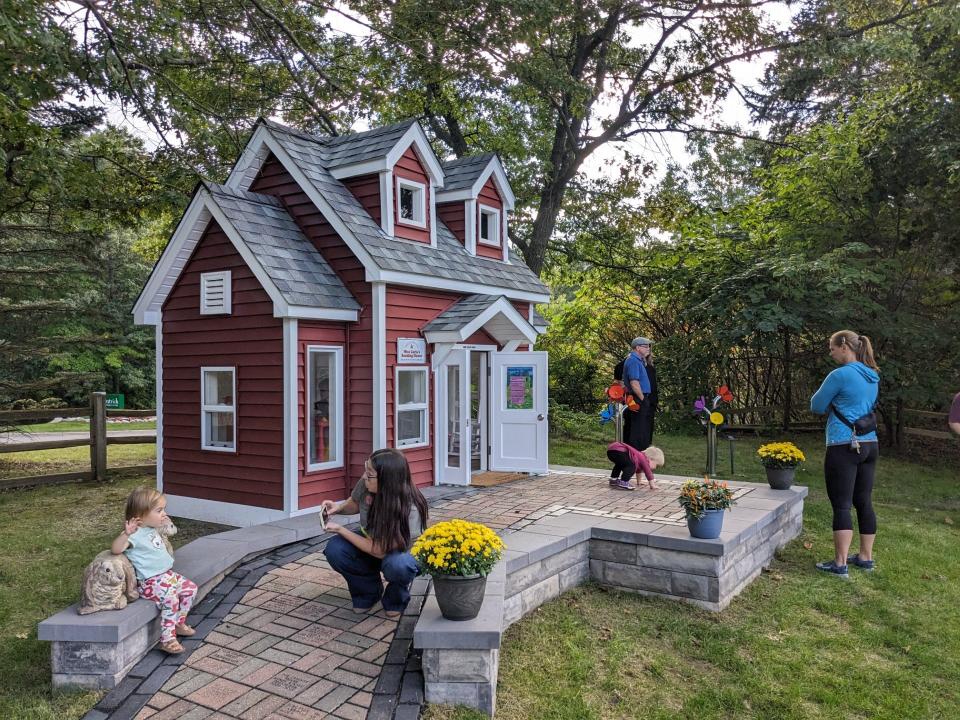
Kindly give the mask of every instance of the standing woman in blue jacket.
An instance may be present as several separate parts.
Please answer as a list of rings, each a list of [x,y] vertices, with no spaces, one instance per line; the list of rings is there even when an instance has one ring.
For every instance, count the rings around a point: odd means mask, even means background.
[[[833,560],[817,563],[817,569],[842,576],[848,576],[848,563],[864,570],[873,570],[874,564],[872,551],[876,532],[876,519],[871,500],[875,473],[879,455],[876,430],[856,437],[850,426],[858,419],[872,412],[878,398],[879,376],[870,338],[848,330],[841,330],[830,337],[830,357],[841,366],[832,371],[811,399],[811,411],[817,414],[828,414],[826,426],[826,453],[824,465],[826,488],[833,510],[833,532],[835,555]],[[851,505],[856,509],[860,539],[858,554],[848,556],[853,534]],[[841,414],[848,422],[844,422],[836,413]]]

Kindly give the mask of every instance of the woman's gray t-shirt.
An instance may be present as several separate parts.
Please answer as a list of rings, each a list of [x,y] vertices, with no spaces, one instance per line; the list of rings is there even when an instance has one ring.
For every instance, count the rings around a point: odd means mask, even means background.
[[[364,481],[360,479],[355,486],[351,494],[351,498],[356,502],[359,508],[360,520],[361,529],[365,531],[368,519],[369,508],[372,503],[373,495],[367,491]],[[411,544],[423,531],[421,520],[420,513],[416,505],[412,503],[408,518]]]

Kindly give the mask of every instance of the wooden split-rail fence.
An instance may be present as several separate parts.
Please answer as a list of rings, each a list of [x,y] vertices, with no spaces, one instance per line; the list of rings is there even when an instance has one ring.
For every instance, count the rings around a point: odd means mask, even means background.
[[[0,425],[9,426],[53,419],[59,417],[90,417],[89,437],[43,440],[41,433],[33,434],[28,440],[0,443],[0,454],[86,446],[90,446],[90,469],[67,472],[4,479],[0,479],[0,490],[42,485],[58,484],[74,482],[100,482],[108,479],[107,446],[118,444],[156,444],[156,432],[150,430],[122,436],[109,436],[107,432],[107,418],[112,416],[130,418],[156,416],[156,410],[107,410],[106,405],[106,394],[102,392],[93,392],[90,397],[89,408],[67,408],[0,411]],[[154,472],[156,467],[155,463],[121,467],[124,472]]]

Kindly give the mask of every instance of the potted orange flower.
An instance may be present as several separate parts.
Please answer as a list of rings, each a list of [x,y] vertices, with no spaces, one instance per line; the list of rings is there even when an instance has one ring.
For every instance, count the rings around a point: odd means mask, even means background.
[[[678,502],[685,511],[690,534],[694,537],[704,539],[714,539],[719,537],[722,527],[724,511],[734,505],[733,492],[725,482],[719,482],[706,477],[702,480],[688,480],[682,485]]]

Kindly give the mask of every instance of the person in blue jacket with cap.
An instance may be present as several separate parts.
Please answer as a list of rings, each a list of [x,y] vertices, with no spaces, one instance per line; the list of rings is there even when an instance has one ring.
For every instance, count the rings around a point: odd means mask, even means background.
[[[875,422],[871,422],[879,391],[879,375],[870,338],[846,329],[831,335],[829,346],[830,357],[841,366],[828,375],[810,402],[811,412],[828,415],[825,430],[827,447],[824,464],[826,488],[833,510],[833,531],[835,558],[816,564],[817,569],[840,576],[848,577],[848,563],[868,572],[874,570],[873,549],[877,526],[876,516],[872,504],[872,493],[879,454]],[[853,535],[851,505],[856,509],[860,540],[858,554],[848,555]]]

